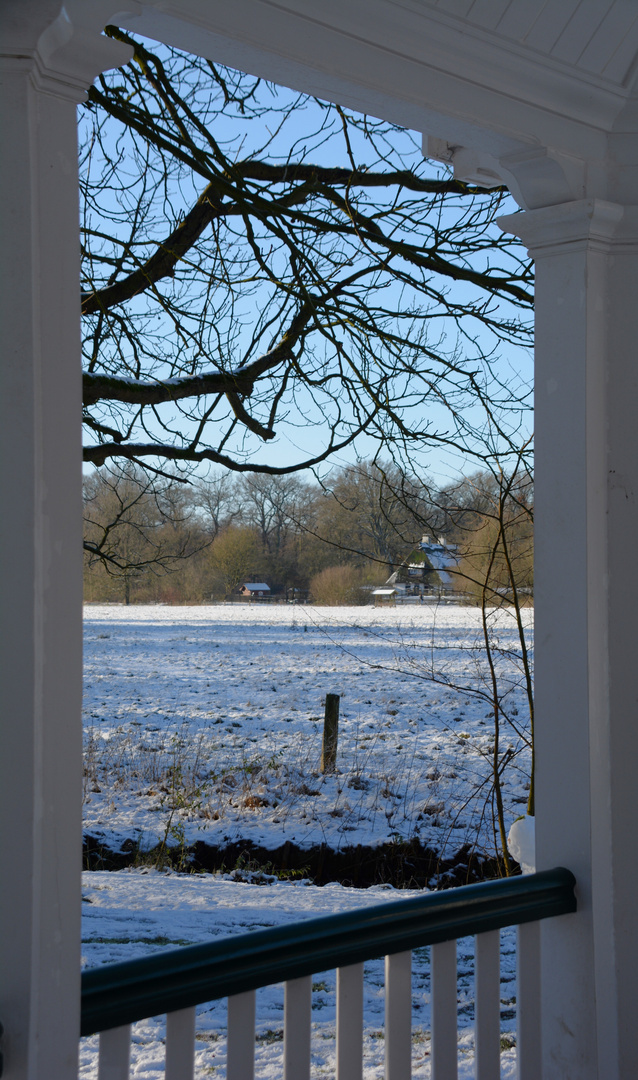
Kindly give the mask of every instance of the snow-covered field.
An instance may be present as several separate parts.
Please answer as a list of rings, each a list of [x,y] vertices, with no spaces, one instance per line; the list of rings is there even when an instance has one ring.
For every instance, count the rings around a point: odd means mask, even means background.
[[[454,853],[466,843],[494,854],[492,767],[494,724],[478,609],[449,604],[425,605],[388,609],[234,605],[186,608],[91,606],[85,610],[85,831],[113,849],[128,841],[145,851],[163,840],[174,848],[202,840],[214,846],[245,839],[273,850],[288,840],[305,848],[323,842],[336,849],[415,836],[443,854]],[[526,810],[529,752],[518,726],[525,727],[526,704],[517,638],[511,616],[503,612],[494,631],[503,707],[500,753],[511,755],[502,777],[507,824]],[[337,773],[325,777],[319,773],[325,693],[342,695]]]
[[[289,839],[303,848],[322,842],[337,848],[416,836],[442,853],[456,851],[466,842],[494,852],[490,773],[494,733],[478,611],[453,604],[390,609],[215,606],[194,608],[91,606],[85,610],[85,831],[114,850],[127,843],[145,852],[161,842],[184,850],[198,839],[215,846],[248,839],[273,850]],[[117,872],[84,873],[84,964],[91,965],[147,955],[151,951],[414,895],[382,886],[363,889],[276,880],[269,874],[231,871],[224,875],[175,874],[141,867]],[[526,713],[516,636],[508,615],[501,615],[494,631],[505,720],[500,751],[512,754],[503,779],[508,824],[525,810],[528,752],[516,728]],[[334,1074],[335,972],[317,973],[313,983],[313,1078]],[[256,1053],[260,1078],[281,1077],[283,987],[259,991]],[[365,965],[365,1080],[383,1076],[383,965],[381,959]],[[416,950],[413,963],[413,1076],[430,1076],[429,997],[429,950]],[[225,1076],[225,1002],[202,1006],[197,1019],[197,1076]],[[473,1076],[473,942],[459,942],[459,1076]],[[134,1026],[132,1077],[152,1079],[162,1077],[164,1022],[160,1017]],[[514,1015],[514,931],[502,931],[502,1076],[515,1075],[514,1050],[507,1048]],[[338,770],[332,777],[319,774],[324,699],[327,691],[341,694]],[[82,1041],[82,1078],[96,1077],[97,1038]]]
[[[279,882],[264,886],[227,881],[216,875],[166,874],[151,869],[114,872],[92,872],[83,874],[83,951],[85,964],[121,961],[155,951],[317,916],[412,896],[414,892],[376,887],[359,891],[336,884],[320,887],[294,882]],[[281,985],[262,989],[257,994],[256,1073],[260,1080],[280,1080],[282,1073],[283,991]],[[312,1046],[312,1078],[335,1076],[335,971],[317,972],[313,979]],[[364,1080],[380,1080],[383,1076],[384,1022],[383,960],[375,960],[365,965],[364,992]],[[430,1076],[430,1002],[429,949],[417,949],[413,955],[413,1077],[424,1080]],[[198,1009],[196,1032],[196,1077],[225,1077],[226,1049],[226,1002],[209,1003]],[[465,1080],[474,1076],[472,1024],[474,1013],[473,940],[467,938],[458,943],[459,975],[459,1078]],[[165,1020],[157,1018],[133,1025],[131,1076],[139,1080],[162,1080]],[[501,931],[501,956],[502,1078],[515,1077],[515,1050],[510,1047],[514,1013],[514,930]],[[90,1080],[97,1076],[97,1036],[82,1040],[80,1078]]]

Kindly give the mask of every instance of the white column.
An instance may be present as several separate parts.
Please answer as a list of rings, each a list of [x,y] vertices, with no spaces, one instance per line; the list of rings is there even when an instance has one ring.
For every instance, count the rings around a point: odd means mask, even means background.
[[[73,27],[54,0],[3,0],[0,12],[0,258],[1,262],[0,317],[1,380],[0,395],[0,572],[2,581],[0,655],[2,702],[0,758],[0,868],[0,1020],[4,1026],[5,1080],[62,1080],[77,1076],[77,1042],[79,1026],[81,811],[81,437],[76,104],[97,71],[122,61],[126,56],[107,39]]]
[[[580,911],[542,924],[542,1031],[543,1077],[547,1080],[623,1080],[633,1074],[638,1060],[638,1027],[633,1016],[638,949],[635,921],[638,869],[634,855],[638,752],[638,667],[635,644],[638,597],[638,232],[635,209],[596,200],[583,200],[503,218],[501,226],[520,235],[536,260],[536,756],[537,869],[563,864],[576,873]]]

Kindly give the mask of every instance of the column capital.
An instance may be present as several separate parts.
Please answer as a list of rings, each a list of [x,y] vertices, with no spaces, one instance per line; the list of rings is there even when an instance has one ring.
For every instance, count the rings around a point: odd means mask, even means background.
[[[519,145],[495,154],[480,147],[455,145],[439,138],[424,136],[424,156],[444,162],[453,168],[455,179],[487,188],[505,185],[519,205],[526,210],[564,203],[582,197],[586,192],[585,177],[586,161],[559,152],[555,149],[538,144],[529,145],[519,140]]]
[[[63,6],[50,0],[30,0],[24,6],[10,2],[0,17],[2,44],[0,48],[0,70],[28,73],[36,90],[73,102],[79,102],[85,99],[87,89],[99,73],[127,62],[133,54],[129,46],[103,35],[102,28],[118,12],[116,0],[90,0],[85,4],[70,3]],[[129,0],[126,6],[133,13],[141,6],[134,0]]]
[[[530,255],[536,259],[579,249],[593,251],[607,251],[612,247],[638,250],[638,206],[628,206],[595,198],[567,202],[501,217],[496,220],[502,230],[519,236],[528,248]]]

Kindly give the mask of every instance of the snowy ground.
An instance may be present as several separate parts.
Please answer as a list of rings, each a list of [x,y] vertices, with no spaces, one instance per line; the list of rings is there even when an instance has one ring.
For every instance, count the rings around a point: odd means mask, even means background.
[[[93,872],[83,874],[83,956],[85,965],[115,962],[170,948],[316,916],[410,897],[414,892],[376,887],[360,891],[333,884],[320,888],[298,882],[279,882],[264,886],[226,881],[219,876],[168,874],[146,869],[113,873]],[[282,1073],[283,986],[273,986],[257,992],[256,1073],[260,1080],[280,1080]],[[317,972],[313,979],[312,1078],[335,1076],[335,971]],[[364,1014],[364,1080],[382,1080],[383,1072],[383,960],[375,960],[365,965]],[[196,1077],[225,1077],[226,1047],[226,1002],[221,1000],[198,1008],[196,1035]],[[413,953],[413,1076],[423,1080],[430,1076],[430,1034],[429,949],[419,949]],[[459,973],[459,1078],[465,1080],[474,1076],[473,1045],[474,990],[472,938],[458,943]],[[159,1017],[134,1025],[131,1076],[139,1080],[160,1080],[163,1076],[165,1019]],[[508,1034],[514,1026],[514,930],[501,931],[501,991],[502,1045],[506,1047],[515,1040]],[[97,1075],[97,1036],[82,1040],[80,1078],[94,1080]],[[507,1047],[502,1054],[502,1078],[515,1077],[515,1050]]]
[[[423,606],[381,610],[240,606],[195,608],[91,606],[85,610],[85,831],[115,849],[131,840],[142,852],[162,841],[184,847],[199,839],[215,845],[246,839],[273,849],[290,839],[304,848],[323,841],[336,848],[415,836],[444,853],[457,851],[467,840],[488,853],[494,850],[490,776],[494,734],[478,611],[453,605]],[[129,959],[156,950],[414,895],[381,887],[358,889],[262,879],[261,886],[212,875],[168,874],[140,867],[119,873],[84,873],[84,963],[90,965]],[[506,720],[500,750],[512,754],[503,779],[508,824],[525,809],[528,753],[516,727],[526,714],[516,637],[506,614],[494,629]],[[313,1078],[334,1074],[335,972],[317,973],[313,986]],[[260,1078],[281,1077],[283,988],[259,991],[256,1053]],[[365,1078],[383,1076],[383,967],[381,959],[365,966]],[[413,963],[413,1075],[429,1077],[429,950],[416,950]],[[197,1076],[225,1076],[225,1002],[202,1006],[197,1021]],[[459,942],[459,1077],[473,1076],[473,942]],[[132,1076],[151,1080],[162,1075],[164,1022],[160,1017],[134,1026]],[[514,1022],[514,931],[502,932],[502,1076],[514,1076],[514,1049],[507,1049]],[[342,695],[338,771],[328,778],[319,773],[323,703],[327,691]],[[81,1077],[96,1077],[97,1038],[83,1040]]]
[[[247,839],[274,850],[288,839],[305,848],[323,841],[335,849],[415,836],[444,854],[456,852],[466,842],[494,854],[492,767],[494,725],[478,610],[455,605],[424,605],[383,609],[239,605],[182,608],[155,606],[88,606],[85,610],[85,831],[115,849],[128,840],[145,851],[164,839],[173,847],[203,840],[214,846]],[[500,738],[500,752],[511,755],[503,776],[507,825],[525,811],[530,753],[519,731],[525,728],[526,705],[515,629],[510,614],[500,613],[494,633],[505,719]],[[341,694],[338,770],[332,777],[319,774],[325,693]]]

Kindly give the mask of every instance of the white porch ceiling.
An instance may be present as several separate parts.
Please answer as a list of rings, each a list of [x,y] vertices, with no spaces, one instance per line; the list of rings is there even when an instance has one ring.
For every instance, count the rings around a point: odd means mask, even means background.
[[[473,84],[477,114],[495,130],[518,132],[534,125],[509,118],[505,101],[487,102],[484,90],[545,113],[546,136],[551,139],[552,113],[557,117],[609,132],[632,94],[638,51],[638,0],[322,0],[321,5],[312,0],[147,0],[121,17],[122,24],[231,64],[285,82],[331,96],[331,83],[358,84],[369,98],[371,92],[400,99],[409,110],[409,100],[434,103],[438,97],[448,114],[460,113],[450,81]],[[391,83],[398,81],[400,91],[394,95]],[[413,87],[406,95],[406,73]],[[467,114],[467,87],[462,110]]]
[[[272,80],[418,130],[444,143],[452,154],[465,147],[477,158],[458,172],[471,178],[477,166],[503,177],[523,206],[538,206],[592,196],[632,201],[638,170],[635,141],[623,138],[638,131],[637,61],[638,55],[638,0],[320,0],[153,0],[130,3],[129,11],[112,16],[120,25]],[[603,163],[613,157],[624,165],[623,192],[615,190]],[[532,152],[536,161],[530,166],[519,157]],[[77,12],[83,0],[68,0]],[[546,152],[554,163],[539,161]]]
[[[638,5],[635,0],[532,0],[424,0],[424,5],[438,9],[439,14],[487,31],[506,41],[514,42],[539,53],[624,86],[633,73],[634,60],[638,49]]]

